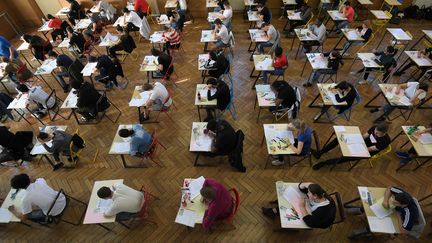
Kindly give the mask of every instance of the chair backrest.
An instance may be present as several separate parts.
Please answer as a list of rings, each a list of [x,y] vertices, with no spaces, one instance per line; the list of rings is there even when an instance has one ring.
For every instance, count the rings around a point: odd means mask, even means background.
[[[234,219],[235,216],[238,210],[240,203],[240,197],[239,193],[236,188],[231,188],[229,191],[231,195],[232,193],[234,197],[232,198],[233,202],[233,209],[230,215],[227,219],[228,223],[230,223],[231,224]]]
[[[151,196],[151,195],[145,185],[143,185],[140,190],[141,191],[143,195],[143,199],[144,201],[139,212],[137,213],[136,217],[143,219],[147,217],[148,215],[148,209],[150,204]]]
[[[375,159],[380,157],[391,152],[392,151],[392,147],[390,143],[384,150],[382,150],[376,154],[372,156],[371,155],[371,159]]]
[[[68,70],[68,71],[70,78],[71,78],[77,82],[82,83],[84,82],[83,74],[81,72],[84,68],[83,64],[81,63],[79,59],[75,59],[71,65],[70,66]]]
[[[419,204],[417,199],[413,197],[413,201],[414,201],[417,207],[418,211],[418,217],[417,221],[413,226],[412,230],[408,232],[409,235],[417,239],[419,239],[426,225],[426,221],[423,214],[420,204]]]
[[[231,47],[234,47],[235,43],[235,39],[232,31],[230,31],[229,34],[229,43]]]
[[[333,224],[337,224],[343,222],[345,218],[345,213],[343,204],[342,199],[339,192],[335,192],[328,195],[334,200],[334,201],[336,205],[336,209],[337,211],[335,219],[333,222]]]

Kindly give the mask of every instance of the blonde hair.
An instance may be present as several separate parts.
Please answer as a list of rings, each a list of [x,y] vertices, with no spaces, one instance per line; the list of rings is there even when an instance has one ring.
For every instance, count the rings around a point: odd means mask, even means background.
[[[296,119],[292,121],[291,124],[302,133],[304,133],[306,129],[306,124],[303,120],[299,119]]]

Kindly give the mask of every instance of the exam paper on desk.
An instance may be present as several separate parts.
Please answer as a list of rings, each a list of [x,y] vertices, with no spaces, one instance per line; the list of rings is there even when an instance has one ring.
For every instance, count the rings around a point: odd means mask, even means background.
[[[203,186],[205,179],[203,176],[199,176],[201,177],[192,180],[189,184],[189,191],[191,195],[190,198],[193,199],[199,195],[200,193],[200,191]]]
[[[8,223],[10,222],[12,218],[12,214],[9,210],[4,208],[0,208],[0,223]]]
[[[124,143],[114,143],[113,148],[114,151],[118,153],[129,153],[130,149],[130,143],[126,142],[122,142]]]
[[[96,207],[94,211],[98,213],[105,213],[111,206],[113,202],[113,200],[111,199],[103,199],[99,198],[97,202]]]
[[[178,212],[176,217],[175,222],[181,224],[191,227],[194,227],[196,221],[197,215],[194,211],[183,208],[180,208]]]
[[[425,133],[423,134],[419,137],[419,141],[423,144],[432,144],[432,135],[429,133]]]
[[[346,143],[349,144],[361,144],[365,141],[364,140],[361,134],[344,134],[344,138],[346,139]]]
[[[376,216],[380,219],[382,219],[392,214],[393,212],[393,208],[387,209],[382,206],[384,199],[382,196],[381,198],[377,200],[374,204],[370,206],[370,208],[375,215]]]
[[[382,219],[379,218],[374,216],[367,216],[368,221],[370,228],[372,232],[392,233],[396,233],[393,223],[390,217],[386,217]]]
[[[346,130],[344,126],[334,126],[335,133],[336,132],[345,132]]]
[[[347,147],[351,154],[354,155],[365,155],[367,150],[363,147],[363,144],[347,144]]]

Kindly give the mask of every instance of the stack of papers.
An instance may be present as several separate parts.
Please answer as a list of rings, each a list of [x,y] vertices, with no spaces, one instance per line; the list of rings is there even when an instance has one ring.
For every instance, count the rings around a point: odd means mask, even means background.
[[[364,146],[363,145],[363,144],[356,143],[354,144],[347,144],[347,147],[350,152],[351,155],[364,155],[366,154],[366,150]]]
[[[188,189],[189,187],[190,196],[191,200],[192,200],[200,194],[200,191],[203,186],[205,179],[202,175],[201,177],[194,179],[191,181],[190,181],[189,185]]]
[[[419,138],[420,143],[425,144],[432,144],[432,135],[429,133],[426,133],[422,134]]]
[[[180,208],[176,217],[175,222],[181,224],[191,227],[194,227],[197,218],[197,214],[194,211],[183,208]]]
[[[84,68],[81,72],[83,75],[83,76],[88,77],[92,75],[93,74],[93,70],[96,68],[97,64],[97,62],[89,62]]]
[[[113,200],[111,199],[98,199],[97,204],[95,210],[95,212],[100,213],[105,213],[111,206],[113,202]]]
[[[272,59],[270,58],[266,58],[262,61],[257,63],[257,69],[261,70],[266,69],[267,69],[272,66]]]
[[[372,232],[391,233],[396,233],[393,223],[390,217],[386,217],[382,219],[372,216],[367,216],[368,221],[370,229]]]
[[[104,42],[115,42],[119,40],[119,37],[110,33],[111,32],[108,32],[105,37],[104,40]]]
[[[283,193],[283,197],[291,204],[296,201],[297,201],[302,198],[300,194],[298,193],[296,189],[295,190],[292,186],[288,186]]]

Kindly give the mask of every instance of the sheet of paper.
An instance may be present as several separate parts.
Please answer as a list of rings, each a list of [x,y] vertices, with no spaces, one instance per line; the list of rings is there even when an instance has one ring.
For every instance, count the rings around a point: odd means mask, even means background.
[[[277,130],[276,136],[282,138],[288,138],[291,144],[294,144],[295,140],[294,142],[294,136],[292,131],[284,130],[279,130],[278,132]]]
[[[32,155],[34,155],[48,153],[47,151],[42,144],[38,144],[34,146],[31,152]],[[50,141],[45,144],[50,147],[52,146],[52,141]]]
[[[423,144],[432,144],[432,135],[429,133],[425,133],[423,134],[419,137],[419,141]]]
[[[182,208],[180,208],[176,217],[175,222],[179,224],[182,224],[190,227],[194,227],[195,225],[196,220],[197,216],[195,212],[194,211]]]
[[[370,208],[373,212],[379,219],[383,219],[383,218],[388,216],[393,213],[393,209],[387,209],[382,206],[383,201],[383,197],[379,198],[374,204],[370,206]]]
[[[351,154],[354,155],[362,155],[366,154],[366,151],[363,145],[361,144],[347,144],[347,147]]]
[[[372,232],[392,233],[394,233],[396,232],[392,221],[390,217],[386,217],[382,219],[379,218],[374,216],[367,216],[368,221],[370,228]]]
[[[195,179],[190,182],[189,187],[188,187],[191,194],[191,198],[192,200],[201,193],[200,192],[200,191],[203,186],[205,179],[203,176],[199,176],[201,177]]]
[[[145,100],[143,99],[133,99],[129,102],[129,106],[137,107],[142,106],[145,104]]]
[[[363,137],[359,134],[344,134],[344,138],[346,139],[346,143],[349,144],[362,144],[364,142]]]
[[[296,189],[291,186],[288,186],[283,193],[283,197],[291,204],[292,204],[302,198],[301,197],[301,196]]]
[[[405,105],[410,105],[411,103],[409,99],[409,98],[404,95],[400,97],[399,98],[399,102]]]
[[[341,103],[336,100],[336,96],[335,94],[331,92],[327,92],[326,95],[329,97],[333,104],[338,105],[338,104],[342,104],[343,102]]]
[[[95,68],[97,64],[97,62],[90,62],[92,63],[88,63],[81,72],[82,74],[84,74],[82,75],[87,77],[92,75],[93,71]]]
[[[106,212],[111,206],[113,202],[113,200],[111,199],[98,199],[97,204],[95,210],[95,212],[102,213]]]
[[[124,143],[114,143],[114,145],[112,146],[114,146],[113,150],[117,153],[129,153],[130,149],[130,143],[122,142]]]
[[[12,213],[8,211],[10,210],[4,208],[0,208],[0,223],[8,223],[10,222],[12,218]]]
[[[336,132],[345,132],[346,130],[344,126],[334,126],[335,133]]]
[[[368,199],[368,195],[369,189],[368,191],[367,187],[358,187],[359,192],[361,199],[362,200],[364,201]]]
[[[270,85],[256,85],[255,88],[256,88],[256,92],[269,92],[270,90]]]

